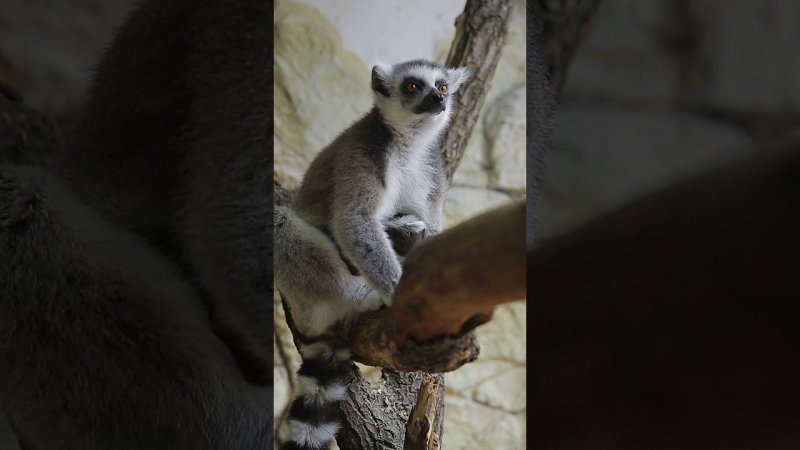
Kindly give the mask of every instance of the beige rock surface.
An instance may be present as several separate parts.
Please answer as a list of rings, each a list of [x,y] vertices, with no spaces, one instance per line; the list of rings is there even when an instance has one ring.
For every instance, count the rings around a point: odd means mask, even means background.
[[[526,146],[526,88],[524,84],[514,86],[497,98],[485,112],[483,134],[487,149],[487,171],[489,175],[489,187],[505,191],[524,193],[526,185],[526,154],[524,150]]]
[[[481,347],[481,353],[478,360],[446,375],[444,449],[460,449],[491,448],[514,450],[525,448],[526,384],[526,329],[525,314],[526,306],[523,301],[497,307],[492,321],[476,330]]]
[[[281,3],[275,13],[274,81],[275,179],[289,189],[298,187],[306,168],[316,154],[352,122],[368,111],[371,103],[370,71],[358,57],[344,48],[339,34],[330,22],[313,7],[287,1]]]
[[[512,200],[511,196],[505,193],[493,190],[473,187],[454,186],[449,189],[446,209],[445,210],[445,226],[450,227],[489,209],[500,206]]]

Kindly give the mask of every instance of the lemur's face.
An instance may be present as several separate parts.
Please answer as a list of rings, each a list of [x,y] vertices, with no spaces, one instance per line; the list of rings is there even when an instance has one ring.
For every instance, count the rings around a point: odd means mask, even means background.
[[[378,105],[384,109],[391,108],[394,116],[400,113],[410,119],[421,119],[438,115],[449,110],[451,103],[451,97],[469,77],[469,70],[463,67],[457,68],[446,68],[424,60],[416,60],[390,66],[375,66],[372,71],[372,88],[376,95]]]

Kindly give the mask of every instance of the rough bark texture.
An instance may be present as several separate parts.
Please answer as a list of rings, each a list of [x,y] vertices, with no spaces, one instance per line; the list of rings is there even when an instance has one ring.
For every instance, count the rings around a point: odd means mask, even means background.
[[[364,449],[401,449],[404,441],[406,419],[410,414],[415,405],[423,374],[418,372],[405,373],[384,369],[379,380],[374,384],[363,377],[354,369],[354,378],[348,387],[347,396],[341,407],[345,418],[342,430],[337,435],[336,440],[341,450]]]
[[[800,250],[800,148],[789,152],[745,160],[632,203],[563,236],[545,241],[528,255],[528,276],[537,300],[529,304],[530,364],[534,369],[529,380],[533,447],[552,449],[601,449],[800,448],[800,387],[800,360],[796,355],[800,342],[797,256]]]
[[[515,0],[467,0],[464,12],[456,19],[456,34],[445,64],[450,67],[467,66],[472,69],[472,80],[460,89],[457,98],[458,104],[453,113],[450,128],[446,134],[443,143],[443,152],[448,181],[452,177],[461,160],[473,127],[477,119],[496,68],[507,32],[508,19],[514,4]]]
[[[440,450],[443,419],[442,409],[444,405],[444,379],[442,374],[423,374],[415,407],[411,412],[406,427],[406,432],[404,450]]]
[[[560,92],[566,79],[567,68],[574,55],[579,43],[587,36],[591,28],[591,20],[600,4],[600,0],[529,0],[533,15],[542,22],[542,36],[544,40],[544,54],[549,70],[551,82],[556,92]]]
[[[477,359],[480,349],[474,332],[467,330],[457,335],[421,342],[410,339],[394,340],[389,336],[388,329],[396,326],[388,310],[364,314],[358,318],[351,334],[350,341],[355,360],[366,365],[389,368],[401,371],[418,371],[430,373],[449,372]],[[489,317],[482,316],[480,320],[475,320],[473,328],[480,323],[485,323]]]

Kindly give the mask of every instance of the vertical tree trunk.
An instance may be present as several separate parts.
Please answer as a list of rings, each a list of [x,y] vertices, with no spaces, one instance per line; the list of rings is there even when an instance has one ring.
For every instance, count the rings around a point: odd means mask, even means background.
[[[456,19],[456,34],[446,61],[447,67],[468,66],[472,71],[472,79],[459,92],[457,98],[458,103],[452,115],[451,126],[445,135],[442,147],[448,181],[451,179],[461,160],[473,127],[476,122],[496,69],[507,32],[507,23],[515,2],[514,0],[467,0],[464,12]]]

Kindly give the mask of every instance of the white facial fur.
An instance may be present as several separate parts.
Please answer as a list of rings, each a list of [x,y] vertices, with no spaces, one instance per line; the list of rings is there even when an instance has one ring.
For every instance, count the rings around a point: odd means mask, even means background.
[[[375,215],[380,221],[399,212],[413,213],[421,219],[428,220],[425,204],[427,194],[432,187],[430,174],[424,173],[431,169],[428,149],[435,144],[449,122],[453,100],[452,96],[470,76],[468,68],[447,69],[424,61],[390,65],[378,65],[373,70],[373,89],[375,93],[375,104],[389,127],[402,136],[390,149],[386,167],[385,188],[380,206]],[[446,84],[448,89],[444,97],[444,112],[417,112],[417,108],[437,86],[437,82]],[[421,89],[416,95],[410,95],[402,90],[410,78]],[[377,87],[376,80],[381,83]]]
[[[380,92],[373,87],[375,97],[374,104],[381,112],[388,125],[402,133],[412,127],[418,132],[435,134],[446,126],[449,119],[452,101],[452,96],[470,76],[470,71],[466,67],[452,68],[447,68],[423,61],[390,65],[379,63],[373,69],[373,79],[377,78],[386,92]],[[411,98],[403,94],[403,80],[412,77],[421,81],[425,89],[430,89],[436,85],[437,80],[444,80],[448,89],[444,97],[445,111],[437,114],[415,112],[414,110],[425,95]]]

